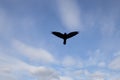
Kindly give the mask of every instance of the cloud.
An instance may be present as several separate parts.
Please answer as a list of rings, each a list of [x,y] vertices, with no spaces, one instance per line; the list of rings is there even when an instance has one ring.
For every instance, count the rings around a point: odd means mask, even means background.
[[[71,56],[65,56],[62,61],[63,62],[60,62],[62,66],[67,67],[65,68],[70,67],[71,67],[74,68],[72,67],[77,68],[82,68],[84,66],[82,61],[80,59],[78,60]]]
[[[96,50],[89,53],[89,57],[87,61],[86,62],[86,66],[97,66],[99,62],[100,61],[101,61],[103,56],[101,56],[102,53],[100,49],[96,49]]]
[[[38,61],[36,60],[40,61],[47,62],[54,62],[55,60],[52,54],[45,50],[40,48],[40,49],[35,48],[21,42],[17,40],[13,40],[12,43],[14,48],[20,52],[22,54],[32,60]]]
[[[15,74],[15,72],[20,72],[21,70],[27,70],[28,69],[28,65],[14,58],[6,55],[0,54],[0,75],[1,77],[0,78],[1,80],[8,80],[9,79],[9,80],[19,80],[17,75]],[[15,76],[16,75],[16,76]]]
[[[62,71],[60,65],[58,63],[59,67],[58,70],[55,70],[53,66],[53,68],[45,66],[37,66],[31,65],[23,61],[17,59],[13,57],[8,56],[4,56],[0,54],[1,58],[0,56],[0,64],[1,70],[0,68],[1,75],[0,73],[1,78],[5,79],[5,76],[7,76],[6,79],[11,77],[11,80],[13,79],[13,80],[17,79],[16,80],[22,79],[19,77],[23,77],[25,73],[26,72],[28,76],[36,79],[39,80],[43,79],[44,80],[49,80],[47,79],[54,80],[52,79],[57,80],[66,80],[64,79],[70,80],[77,79],[75,80],[80,80],[80,79],[84,80],[88,79],[95,80],[102,80],[109,79],[109,77],[107,77],[107,75],[108,73],[103,72],[102,73],[100,68],[100,71],[96,70],[96,67],[95,70],[90,68],[90,71],[93,71],[91,72],[90,73],[87,69],[89,69],[89,65],[88,68],[84,67],[78,67],[78,63],[74,57],[68,56],[64,57],[63,62],[64,60],[66,64],[63,64],[66,66],[62,68],[63,69]],[[96,49],[95,53],[101,53],[101,51],[97,50]],[[104,62],[99,62],[101,63],[97,63],[102,65],[104,65]],[[15,74],[17,71],[17,75],[15,77]],[[69,60],[72,61],[70,64]],[[118,79],[120,78],[116,78],[114,79]],[[27,48],[24,49],[27,50]],[[24,42],[23,44],[25,45]],[[18,42],[20,42],[19,40]],[[20,44],[19,46],[21,46]],[[76,67],[77,65],[77,69]],[[108,72],[110,73],[112,72]],[[114,76],[113,74],[112,76]],[[94,53],[93,54],[94,56]]]
[[[66,76],[62,76],[61,75],[60,80],[74,80],[70,77]]]
[[[112,54],[105,51],[101,49],[97,49],[93,51],[89,51],[88,55],[89,55],[88,61],[87,59],[85,65],[89,67],[92,66],[99,68],[107,68],[108,64],[111,59],[110,57]]]
[[[90,69],[90,71],[87,69],[75,69],[73,70],[65,70],[65,74],[62,75],[64,76],[60,76],[60,80],[101,80],[110,79],[109,76],[110,73],[105,72],[100,70],[91,71]],[[113,74],[112,76],[114,76]]]
[[[3,80],[17,80],[12,74],[12,76],[9,74],[0,73],[0,79]]]
[[[49,68],[43,67],[37,67],[39,68],[35,68],[29,71],[33,74],[31,75],[33,75],[39,79],[37,80],[42,80],[40,79],[45,80],[49,80],[47,79],[52,80],[59,80],[59,77],[57,71],[54,70]]]
[[[83,80],[87,78],[89,74],[88,70],[84,69],[85,70],[81,69],[79,69],[71,72],[73,73],[69,76],[71,76],[78,80]]]
[[[114,54],[115,57],[120,56],[120,51],[119,51],[115,53]]]
[[[0,55],[0,79],[3,80],[9,80],[7,79],[12,80],[18,80],[22,79],[22,78],[24,75],[24,73],[27,73],[28,76],[36,79],[37,80],[42,80],[40,79],[44,80],[49,80],[47,79],[51,80],[55,79],[53,80],[59,80],[59,76],[56,70],[54,70],[54,69],[43,66],[36,66],[30,65],[13,57],[1,54]]]
[[[120,80],[120,75],[119,77],[120,74],[118,72],[117,74],[113,74],[109,75],[109,80]]]
[[[77,4],[78,3],[73,0],[58,0],[57,4],[58,3],[59,12],[61,17],[62,23],[63,21],[63,26],[64,26],[71,30],[72,29],[76,29],[81,28],[82,30],[82,24],[80,20],[80,16],[81,18],[80,14],[80,10],[77,5]]]
[[[101,62],[97,65],[100,67],[105,67],[106,65],[106,63],[105,62]]]
[[[58,8],[61,19],[63,23],[63,27],[64,26],[71,30],[77,29],[78,30],[90,31],[92,30],[99,29],[98,32],[99,30],[101,35],[102,33],[102,36],[106,37],[107,36],[113,36],[116,32],[117,31],[118,33],[118,29],[119,17],[120,19],[119,15],[120,11],[119,9],[120,5],[118,4],[119,2],[119,0],[112,1],[112,0],[110,1],[106,0],[107,4],[102,2],[103,1],[90,1],[86,2],[82,1],[79,2],[79,6],[78,7],[77,0],[58,0]]]
[[[120,56],[118,56],[110,62],[109,67],[111,69],[116,70],[120,70],[120,63],[119,65],[120,61]]]
[[[74,58],[70,56],[66,56],[63,60],[62,64],[64,65],[62,66],[72,66],[76,64],[76,62]]]
[[[106,74],[102,72],[97,71],[95,72],[92,74],[91,74],[90,78],[93,80],[105,80]]]

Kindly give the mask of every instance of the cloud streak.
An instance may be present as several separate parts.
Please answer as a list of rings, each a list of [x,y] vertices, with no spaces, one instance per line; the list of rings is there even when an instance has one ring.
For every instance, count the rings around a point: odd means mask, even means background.
[[[61,20],[63,24],[63,26],[67,27],[67,29],[71,29],[69,30],[81,28],[82,30],[82,24],[80,18],[81,17],[80,14],[80,10],[77,5],[77,3],[73,0],[58,0],[57,4],[58,3],[59,12],[61,17]]]
[[[116,56],[118,57],[115,57],[115,59],[113,59],[109,65],[109,68],[115,70],[120,70],[120,63],[119,65],[120,60],[120,56]]]
[[[21,75],[25,73],[24,72],[28,73],[27,75],[31,76],[31,77],[36,79],[38,80],[42,80],[40,79],[45,80],[49,80],[47,79],[54,80],[52,79],[57,80],[59,80],[59,77],[57,71],[53,69],[43,66],[36,66],[30,65],[20,60],[16,59],[16,58],[1,54],[0,59],[0,64],[3,64],[1,65],[0,66],[0,77],[1,75],[0,79],[3,80],[3,79],[5,80],[9,79],[10,80],[19,80],[25,75]],[[17,71],[17,75],[16,73]]]
[[[20,52],[22,54],[32,60],[38,61],[49,62],[55,62],[55,59],[53,55],[47,51],[43,49],[40,48],[40,49],[35,48],[25,44],[17,40],[13,40],[12,43],[14,48]]]

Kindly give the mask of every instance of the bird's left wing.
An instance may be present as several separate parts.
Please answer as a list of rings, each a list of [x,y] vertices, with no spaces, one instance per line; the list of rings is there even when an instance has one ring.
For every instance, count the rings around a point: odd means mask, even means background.
[[[70,38],[78,34],[80,32],[76,31],[73,31],[75,32],[69,32],[71,33],[67,34],[67,38]]]
[[[51,33],[57,36],[57,37],[64,38],[64,35],[62,33],[58,32],[53,32]]]

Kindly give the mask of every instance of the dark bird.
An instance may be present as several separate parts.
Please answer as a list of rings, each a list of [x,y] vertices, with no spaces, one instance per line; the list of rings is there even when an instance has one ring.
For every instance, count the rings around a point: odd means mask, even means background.
[[[62,38],[64,40],[63,43],[65,46],[66,42],[67,39],[72,37],[78,34],[80,32],[77,31],[73,31],[75,32],[71,32],[67,34],[68,33],[61,34],[63,33],[57,32],[53,32],[51,33],[58,37]]]

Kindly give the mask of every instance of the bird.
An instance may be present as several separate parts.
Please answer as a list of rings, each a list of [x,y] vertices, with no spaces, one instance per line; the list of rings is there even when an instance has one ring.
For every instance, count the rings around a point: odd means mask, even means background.
[[[64,33],[64,34],[59,32],[53,31],[52,34],[58,37],[63,39],[63,44],[66,45],[66,43],[67,39],[68,39],[78,34],[79,32],[78,31],[74,31],[67,34],[68,33]]]

